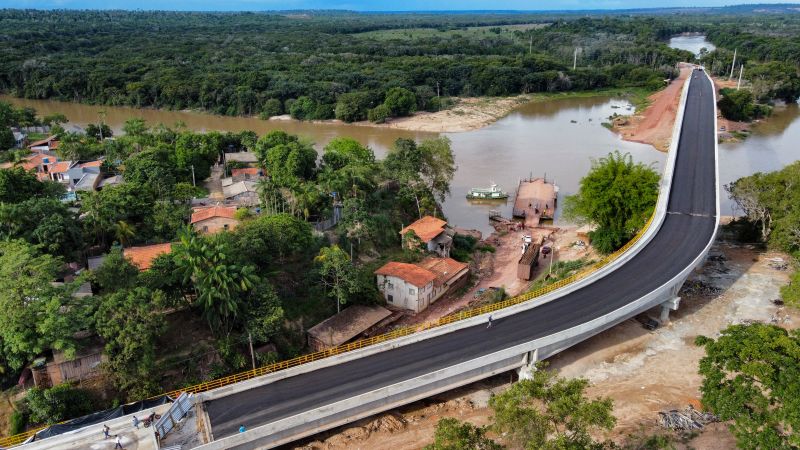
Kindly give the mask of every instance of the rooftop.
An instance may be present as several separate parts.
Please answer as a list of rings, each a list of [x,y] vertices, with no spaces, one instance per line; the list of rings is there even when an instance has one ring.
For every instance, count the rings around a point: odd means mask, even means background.
[[[141,270],[146,270],[150,268],[154,259],[161,254],[167,254],[171,252],[171,243],[165,243],[146,246],[124,248],[123,255],[127,258],[136,266]]]
[[[327,319],[308,330],[308,334],[314,338],[320,341],[327,347],[334,347],[346,342],[360,334],[390,315],[391,311],[379,306],[352,305],[341,312]]]
[[[224,155],[226,161],[235,161],[245,163],[254,163],[258,162],[258,158],[254,153],[250,152],[235,152],[233,153],[225,153]]]
[[[443,232],[447,222],[441,219],[430,216],[425,216],[402,229],[400,233],[404,236],[406,234],[410,231],[412,231],[424,242],[430,241]]]
[[[233,219],[236,212],[237,208],[233,207],[219,206],[211,206],[213,207],[197,208],[193,211],[191,218],[191,223],[193,224],[200,221],[215,217],[221,217]]]
[[[231,170],[231,176],[250,175],[258,176],[262,175],[262,170],[259,168],[235,168]]]
[[[57,147],[57,136],[53,135],[54,136],[49,136],[48,138],[34,142],[29,144],[28,147],[29,148],[37,147],[47,145],[50,147],[55,148]]]
[[[440,285],[445,284],[468,268],[468,265],[455,260],[451,258],[441,258],[429,257],[417,264],[420,267],[430,271],[436,275],[435,284]]]
[[[421,288],[427,285],[437,279],[437,275],[430,270],[412,264],[397,262],[389,262],[374,272],[377,275],[391,276],[399,278],[413,285]]]
[[[66,172],[73,166],[74,162],[72,161],[60,161],[50,166],[49,173],[61,173]]]
[[[225,198],[229,198],[247,192],[256,192],[256,183],[252,181],[240,181],[232,184],[228,186],[223,186],[223,193]]]

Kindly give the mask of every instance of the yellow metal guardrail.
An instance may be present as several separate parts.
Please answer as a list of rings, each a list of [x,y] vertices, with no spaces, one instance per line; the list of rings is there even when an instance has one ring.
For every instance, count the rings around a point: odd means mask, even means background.
[[[165,393],[173,398],[178,396],[181,392],[196,393],[207,391],[286,369],[377,344],[425,330],[435,328],[476,316],[504,309],[530,300],[554,291],[586,277],[617,259],[641,239],[652,223],[654,216],[653,214],[645,224],[641,231],[620,249],[578,273],[536,290],[496,303],[455,313],[441,318],[435,321],[408,327],[400,328],[387,333],[356,341],[336,347],[287,360],[180,389]]]
[[[623,247],[590,266],[580,272],[549,285],[503,301],[455,313],[441,318],[435,321],[414,326],[400,328],[387,333],[356,341],[326,350],[304,355],[258,368],[161,394],[175,398],[183,392],[192,393],[198,393],[208,391],[308,363],[355,350],[367,347],[425,330],[435,328],[473,317],[507,308],[547,294],[584,278],[609,264],[617,259],[638,242],[651,225],[655,215],[653,214],[640,231],[627,243]],[[21,444],[31,436],[46,427],[42,427],[19,434],[0,439],[0,447],[9,447]]]

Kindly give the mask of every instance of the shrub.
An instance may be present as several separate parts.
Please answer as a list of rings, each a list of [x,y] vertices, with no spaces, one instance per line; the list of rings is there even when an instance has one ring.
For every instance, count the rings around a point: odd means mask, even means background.
[[[30,411],[30,420],[35,423],[46,423],[50,424],[91,413],[94,409],[92,400],[87,391],[73,387],[68,384],[61,384],[48,389],[33,388],[28,391],[25,400]]]
[[[380,105],[368,111],[368,120],[374,123],[379,123],[377,124],[385,123],[386,119],[390,117],[391,113],[390,109],[385,105]]]
[[[279,99],[272,98],[266,101],[264,105],[260,114],[260,119],[268,119],[273,116],[277,116],[283,114],[283,105]]]
[[[14,435],[24,432],[27,424],[27,415],[19,411],[15,411],[10,415],[9,428],[9,435]]]

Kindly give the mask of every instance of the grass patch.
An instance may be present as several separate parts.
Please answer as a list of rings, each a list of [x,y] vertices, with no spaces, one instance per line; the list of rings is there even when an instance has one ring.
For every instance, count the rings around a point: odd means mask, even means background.
[[[538,277],[530,286],[529,291],[533,291],[545,287],[574,275],[584,268],[594,263],[596,261],[583,258],[571,261],[560,261],[553,264],[551,273],[549,267],[545,269],[543,274]]]

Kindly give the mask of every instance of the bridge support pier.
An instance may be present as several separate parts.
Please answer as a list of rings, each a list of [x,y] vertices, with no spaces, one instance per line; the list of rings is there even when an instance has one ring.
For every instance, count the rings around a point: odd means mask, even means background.
[[[532,379],[532,372],[536,370],[536,364],[538,361],[538,349],[523,354],[523,366],[518,369],[517,368],[518,378],[520,380]]]
[[[663,324],[669,322],[669,312],[677,310],[679,306],[681,298],[676,296],[662,303],[661,304],[661,312],[659,320]]]

